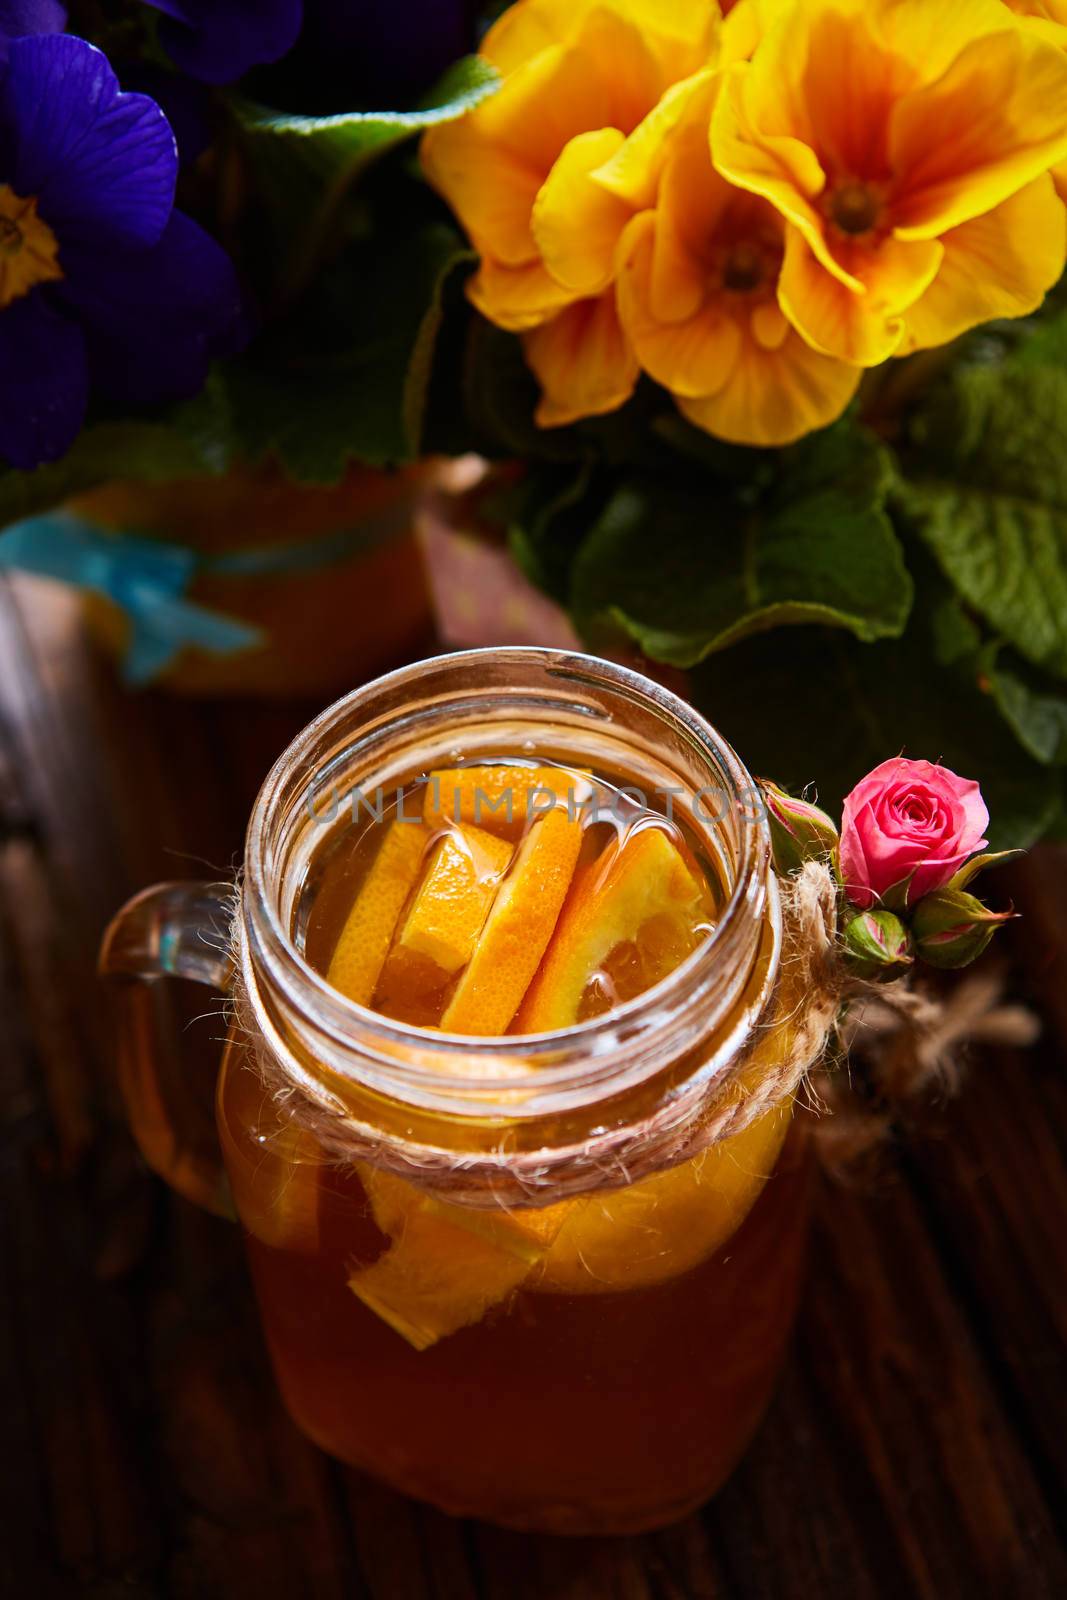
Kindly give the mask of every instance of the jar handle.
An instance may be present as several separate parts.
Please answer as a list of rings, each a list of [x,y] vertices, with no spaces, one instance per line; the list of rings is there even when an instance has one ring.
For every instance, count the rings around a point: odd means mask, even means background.
[[[147,1164],[181,1195],[219,1216],[231,1218],[235,1215],[215,1130],[212,1084],[200,1081],[178,1051],[174,1018],[159,1015],[166,998],[163,978],[182,978],[227,993],[233,978],[229,933],[233,912],[233,884],[177,883],[155,885],[130,900],[110,923],[101,945],[99,973],[114,982],[118,1008],[117,1056],[120,1086],[131,1130]]]

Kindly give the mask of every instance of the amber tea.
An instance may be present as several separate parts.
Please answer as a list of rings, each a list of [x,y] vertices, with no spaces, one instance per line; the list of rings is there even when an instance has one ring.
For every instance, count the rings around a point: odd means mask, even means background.
[[[293,1415],[328,1450],[450,1510],[535,1526],[624,1528],[663,1520],[703,1497],[725,1477],[763,1408],[795,1298],[801,1229],[796,1159],[786,1159],[769,1185],[791,1118],[780,1105],[738,1135],[635,1183],[532,1207],[482,1208],[456,1203],[373,1163],[339,1164],[281,1115],[237,1044],[230,1048],[219,1096],[220,1127],[280,1381]],[[725,895],[722,870],[671,795],[648,795],[621,772],[554,759],[542,748],[413,773],[389,793],[353,794],[325,820],[293,913],[292,939],[310,963],[350,1000],[413,1028],[476,1036],[520,1037],[581,1025],[645,994],[691,957],[713,929]]]

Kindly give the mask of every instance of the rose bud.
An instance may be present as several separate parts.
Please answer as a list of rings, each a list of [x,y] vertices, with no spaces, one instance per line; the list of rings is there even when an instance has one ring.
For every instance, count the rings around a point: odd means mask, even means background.
[[[912,964],[909,933],[904,924],[890,910],[864,911],[848,920],[843,929],[844,953],[851,970],[864,977],[891,976],[902,967]]]
[[[959,889],[945,888],[926,896],[916,909],[912,922],[912,932],[916,950],[923,960],[936,967],[954,969],[968,965],[984,951],[998,927],[1015,915],[1013,911],[998,913],[991,911],[977,898]]]
[[[793,797],[776,785],[766,780],[761,780],[771,836],[775,868],[781,874],[796,872],[806,861],[832,855],[838,845],[838,832],[831,818],[818,807],[807,801]]]
[[[852,790],[844,802],[840,850],[840,877],[848,898],[863,909],[889,897],[898,908],[914,904],[948,883],[969,858],[988,844],[983,835],[990,819],[977,782],[962,779],[948,769],[926,762],[897,757],[878,766]]]

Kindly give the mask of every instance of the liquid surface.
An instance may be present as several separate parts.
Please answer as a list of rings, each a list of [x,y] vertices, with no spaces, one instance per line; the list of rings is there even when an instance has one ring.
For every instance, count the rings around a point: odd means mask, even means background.
[[[653,987],[696,950],[713,928],[724,891],[708,860],[684,824],[598,773],[559,764],[518,759],[426,772],[389,795],[361,796],[318,852],[298,907],[293,931],[310,962],[346,996],[404,1023],[478,1036],[530,1034],[558,1029],[595,1017]]]

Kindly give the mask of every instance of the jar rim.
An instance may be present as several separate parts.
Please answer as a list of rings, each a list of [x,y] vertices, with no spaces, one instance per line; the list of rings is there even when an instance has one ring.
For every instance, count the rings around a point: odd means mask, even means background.
[[[767,905],[771,837],[758,787],[728,742],[690,704],[664,686],[630,668],[581,652],[531,646],[460,651],[431,657],[378,678],[332,703],[299,733],[276,760],[259,791],[247,830],[241,920],[241,962],[254,1007],[265,982],[286,998],[286,1016],[301,1012],[313,1022],[317,1039],[336,1048],[333,1070],[347,1054],[353,1078],[365,1081],[368,1053],[391,1080],[389,1092],[412,1090],[421,1104],[427,1093],[437,1109],[449,1092],[513,1090],[519,1070],[527,1080],[533,1067],[540,1092],[573,1089],[610,1075],[621,1051],[632,1053],[643,1032],[690,1007],[737,942],[742,923],[754,924]],[[421,682],[441,670],[457,674],[489,664],[522,672],[537,668],[564,683],[592,683],[636,702],[679,729],[731,785],[738,833],[733,881],[715,927],[688,958],[652,988],[605,1013],[562,1029],[538,1034],[497,1037],[433,1032],[384,1016],[338,992],[306,959],[286,926],[271,870],[270,829],[296,778],[310,778],[316,755],[345,721],[383,697],[409,687],[415,700]],[[740,805],[742,793],[757,798],[753,809]],[[485,1076],[490,1067],[498,1068],[498,1078]],[[405,1052],[415,1052],[417,1061],[404,1060]]]

